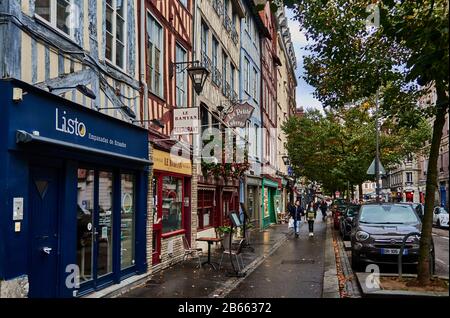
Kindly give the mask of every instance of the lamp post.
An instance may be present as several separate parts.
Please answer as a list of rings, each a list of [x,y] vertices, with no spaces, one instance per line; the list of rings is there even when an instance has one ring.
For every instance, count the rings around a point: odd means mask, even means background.
[[[376,109],[375,113],[376,127],[376,153],[375,166],[376,188],[376,203],[380,202],[380,187],[379,183],[380,177],[380,169],[379,165],[380,159],[380,146],[379,141],[380,143],[379,128],[379,89],[377,89],[376,96]]]

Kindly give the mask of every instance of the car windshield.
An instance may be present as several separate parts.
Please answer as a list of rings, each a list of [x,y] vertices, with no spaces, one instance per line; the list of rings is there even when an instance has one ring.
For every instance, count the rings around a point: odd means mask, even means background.
[[[360,223],[377,224],[406,224],[417,223],[418,219],[411,206],[403,205],[368,205],[362,207],[359,221]]]
[[[352,206],[348,207],[347,211],[346,212],[347,216],[352,217],[359,211],[360,206],[359,205],[357,206]]]

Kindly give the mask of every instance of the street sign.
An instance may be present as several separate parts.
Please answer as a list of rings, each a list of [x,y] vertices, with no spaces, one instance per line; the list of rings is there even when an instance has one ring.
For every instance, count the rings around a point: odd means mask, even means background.
[[[377,159],[374,159],[367,171],[367,174],[370,175],[375,175],[375,160]],[[379,163],[379,167],[380,175],[385,175],[386,173],[386,171],[380,161]]]

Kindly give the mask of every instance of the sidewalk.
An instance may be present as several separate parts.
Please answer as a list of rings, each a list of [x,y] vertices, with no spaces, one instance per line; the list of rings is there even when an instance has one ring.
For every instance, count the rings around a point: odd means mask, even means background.
[[[233,270],[230,263],[229,257],[225,255],[221,270],[215,270],[209,266],[204,266],[200,269],[196,267],[197,263],[196,260],[189,260],[185,262],[177,264],[169,268],[154,274],[149,279],[144,285],[136,288],[120,296],[120,297],[145,298],[199,298],[224,297],[241,282],[243,278],[229,277],[226,275]],[[254,252],[247,247],[242,254],[245,266],[244,272],[248,275],[273,253],[287,240],[289,232],[286,224],[274,225],[263,231],[252,231],[250,246],[254,248]],[[212,260],[218,262],[222,254],[219,250],[212,251]]]

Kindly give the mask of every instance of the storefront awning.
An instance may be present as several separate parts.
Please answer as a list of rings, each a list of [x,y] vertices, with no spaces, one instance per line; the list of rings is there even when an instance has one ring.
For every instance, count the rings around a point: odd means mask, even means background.
[[[44,144],[58,146],[74,150],[95,154],[113,157],[118,159],[130,161],[144,165],[153,165],[153,163],[147,159],[130,156],[125,155],[108,151],[97,149],[68,142],[58,140],[41,136],[31,134],[25,131],[21,130],[16,130],[16,143],[19,144]]]

